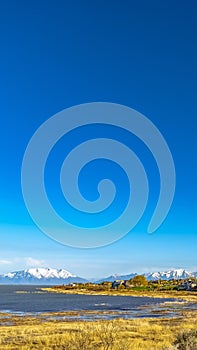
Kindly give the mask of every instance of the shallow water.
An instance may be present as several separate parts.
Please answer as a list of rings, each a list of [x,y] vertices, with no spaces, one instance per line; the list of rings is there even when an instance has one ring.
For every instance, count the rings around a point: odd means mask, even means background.
[[[12,285],[10,286],[0,285],[0,318],[3,313],[9,313],[21,316],[29,314],[30,315],[39,315],[40,313],[53,312],[67,312],[67,315],[49,316],[48,317],[62,318],[79,319],[84,319],[88,320],[101,318],[110,319],[121,317],[125,318],[148,317],[159,317],[162,313],[166,317],[171,317],[176,314],[176,308],[174,303],[170,304],[166,304],[166,302],[175,301],[171,299],[152,298],[144,297],[119,296],[99,295],[62,294],[44,292],[40,290],[38,286],[20,286]],[[68,312],[77,311],[77,314],[73,315]]]

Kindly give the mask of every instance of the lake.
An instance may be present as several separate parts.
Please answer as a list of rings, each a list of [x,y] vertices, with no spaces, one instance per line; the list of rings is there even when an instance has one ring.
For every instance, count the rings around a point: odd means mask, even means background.
[[[123,318],[146,317],[158,317],[162,311],[169,316],[176,311],[172,307],[166,306],[166,302],[175,301],[172,299],[166,299],[142,297],[121,296],[95,295],[64,294],[50,293],[41,291],[38,286],[32,286],[0,285],[0,312],[20,314],[36,314],[49,312],[71,312],[78,311],[78,316],[70,314],[68,317],[78,317],[88,319],[97,318],[101,317],[106,318],[125,317]],[[169,311],[169,315],[168,315],[167,310]]]

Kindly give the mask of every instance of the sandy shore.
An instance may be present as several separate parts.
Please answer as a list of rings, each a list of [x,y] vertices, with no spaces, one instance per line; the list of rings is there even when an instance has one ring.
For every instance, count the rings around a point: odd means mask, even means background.
[[[40,290],[51,293],[71,294],[98,295],[120,296],[144,297],[156,298],[169,299],[179,299],[190,302],[197,303],[197,292],[177,291],[139,291],[129,290],[121,291],[116,290],[98,291],[93,291],[82,289],[59,289],[51,287],[46,287],[48,288],[40,288]]]

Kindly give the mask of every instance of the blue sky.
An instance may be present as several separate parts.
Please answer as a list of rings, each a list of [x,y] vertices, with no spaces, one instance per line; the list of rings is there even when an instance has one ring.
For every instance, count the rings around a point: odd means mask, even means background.
[[[196,204],[197,188],[196,184],[197,172],[196,157],[197,141],[196,134],[197,28],[196,24],[197,6],[195,1],[138,1],[72,1],[11,1],[0,4],[0,42],[1,52],[0,61],[1,155],[0,206],[1,210],[0,239],[0,273],[32,266],[40,266],[63,267],[78,275],[98,277],[114,273],[142,272],[175,267],[184,267],[191,270],[197,270],[196,248],[197,244]],[[158,194],[157,170],[149,154],[133,139],[133,146],[143,158],[143,162],[150,178],[151,196],[148,209],[142,219],[132,231],[119,241],[109,246],[90,250],[76,249],[64,246],[50,239],[37,228],[28,213],[23,200],[21,188],[21,164],[25,150],[30,138],[40,125],[50,117],[65,108],[75,105],[95,101],[101,101],[119,103],[135,109],[147,116],[161,131],[171,150],[176,167],[177,183],[174,201],[168,216],[160,228],[151,236],[146,232],[154,201]],[[62,209],[57,187],[50,176],[47,181],[51,199]],[[50,175],[56,177],[56,167],[62,156],[62,149],[50,158],[54,163],[48,170],[54,169]]]

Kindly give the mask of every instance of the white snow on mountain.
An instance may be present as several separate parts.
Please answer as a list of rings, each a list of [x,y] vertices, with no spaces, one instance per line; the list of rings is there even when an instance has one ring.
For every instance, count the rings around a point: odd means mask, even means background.
[[[76,276],[65,270],[61,269],[57,270],[58,269],[42,268],[30,268],[32,269],[25,270],[25,273],[33,276],[40,279],[41,278],[61,278],[76,277]]]
[[[93,281],[92,279],[88,280],[74,275],[68,271],[63,269],[43,268],[31,268],[26,270],[11,272],[0,275],[0,284],[37,284],[48,285],[76,283],[85,283],[89,281]],[[160,280],[181,279],[185,279],[191,277],[197,277],[197,272],[189,272],[184,269],[172,269],[172,270],[161,272],[156,272],[148,273],[144,274],[148,280],[155,280],[162,279]],[[112,282],[115,280],[128,280],[132,278],[138,274],[136,273],[132,273],[127,275],[121,275],[115,274],[102,279],[97,280],[96,283],[100,283],[104,281]]]
[[[76,277],[76,276],[65,270],[61,269],[57,270],[58,269],[44,268],[31,268],[25,270],[13,272],[12,273],[4,274],[1,276],[12,278],[19,276],[17,277],[34,277],[39,279],[44,278],[61,278]]]
[[[156,272],[145,274],[146,278],[149,280],[156,280],[161,279],[165,280],[176,279],[185,279],[190,277],[194,277],[194,273],[189,272],[183,269],[174,269],[176,270],[171,270],[163,272]]]
[[[157,280],[161,279],[161,280],[180,279],[185,279],[191,277],[197,277],[197,272],[189,272],[184,269],[172,269],[172,270],[161,272],[144,273],[143,275],[148,279],[146,280]],[[128,280],[134,277],[138,273],[131,273],[133,274],[123,275],[113,275],[99,280],[98,282],[108,281],[111,282],[115,280]]]
[[[12,272],[10,273],[0,275],[0,283],[3,284],[7,283],[28,284],[26,283],[33,284],[37,284],[35,283],[42,284],[68,284],[72,282],[86,282],[86,280],[77,276],[72,274],[66,270],[62,269],[42,268],[32,268],[24,270]]]

